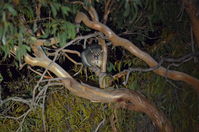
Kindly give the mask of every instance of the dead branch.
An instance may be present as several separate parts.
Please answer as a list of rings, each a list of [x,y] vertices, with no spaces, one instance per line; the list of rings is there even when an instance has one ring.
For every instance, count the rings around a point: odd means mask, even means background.
[[[49,86],[53,85],[53,84],[48,82],[48,84],[44,86],[41,90],[38,89],[39,91],[37,95],[36,92],[35,92],[38,87],[38,85],[37,84],[33,90],[33,93],[32,98],[26,99],[25,99],[18,97],[10,97],[3,100],[0,100],[0,106],[7,103],[11,101],[16,102],[18,102],[22,104],[26,104],[29,108],[23,113],[20,115],[16,117],[2,114],[0,115],[4,118],[6,118],[16,120],[18,123],[19,121],[19,126],[17,130],[15,131],[19,132],[17,131],[22,131],[23,125],[26,118],[29,114],[32,111],[36,108],[42,108],[42,117],[44,129],[44,131],[46,131],[45,120],[45,113],[44,115],[45,108],[44,106],[46,101],[45,101],[47,90]],[[41,76],[43,77],[45,74],[45,73]],[[39,81],[38,83],[40,83]]]
[[[80,12],[79,12],[76,17],[75,21],[76,23],[80,23],[82,22],[87,26],[92,29],[94,29],[99,31],[105,34],[110,41],[111,41],[113,45],[117,46],[121,46],[127,50],[131,53],[144,61],[151,67],[157,66],[158,64],[150,55],[145,52],[141,50],[137,47],[131,42],[125,39],[118,36],[109,28],[105,25],[99,22],[95,22],[88,19],[88,18],[84,13]],[[199,80],[185,73],[176,71],[168,70],[162,66],[157,69],[153,71],[161,76],[165,76],[171,79],[176,80],[183,81],[191,85],[199,92]]]

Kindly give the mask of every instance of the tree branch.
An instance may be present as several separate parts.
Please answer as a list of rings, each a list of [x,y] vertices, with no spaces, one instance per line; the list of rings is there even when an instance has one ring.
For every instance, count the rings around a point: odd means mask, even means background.
[[[60,78],[65,78],[62,81],[65,87],[69,90],[74,94],[80,97],[82,97],[91,100],[92,102],[117,103],[120,107],[139,112],[143,112],[148,115],[151,119],[161,131],[169,131],[167,132],[173,131],[171,124],[168,119],[164,116],[164,114],[157,109],[154,104],[150,103],[144,96],[134,91],[129,90],[127,89],[109,90],[105,90],[95,87],[90,86],[85,84],[81,84],[75,80],[64,70],[57,64],[45,56],[44,55],[37,57],[31,57],[30,55],[26,55],[25,58],[26,63],[31,65],[34,66],[38,66],[46,68],[52,72],[57,76]],[[34,52],[41,52],[39,49],[41,48],[34,48],[39,50]],[[39,55],[43,53],[38,53]]]
[[[87,26],[92,29],[98,30],[99,31],[105,34],[112,43],[113,45],[117,46],[121,46],[127,50],[131,53],[144,61],[151,67],[157,66],[158,64],[150,55],[145,52],[141,50],[128,40],[120,37],[115,34],[112,30],[105,25],[99,22],[94,22],[89,20],[88,18],[84,13],[80,12],[79,12],[76,17],[75,21],[76,23],[80,23],[82,22]],[[154,71],[154,72],[162,76],[167,77],[171,79],[176,80],[183,81],[193,86],[197,91],[199,94],[199,80],[185,73],[180,72],[176,71],[168,70],[162,66],[155,70]]]

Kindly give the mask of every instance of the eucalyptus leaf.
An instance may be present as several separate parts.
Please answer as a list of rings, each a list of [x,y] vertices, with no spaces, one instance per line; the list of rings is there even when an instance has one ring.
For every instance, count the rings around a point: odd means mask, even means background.
[[[50,5],[53,17],[56,17],[57,13],[57,11],[53,4]]]
[[[1,73],[0,74],[0,84],[3,80],[3,77]],[[0,90],[1,90],[1,89],[0,88]]]
[[[139,87],[138,82],[136,81],[134,81],[130,83],[129,88],[133,90],[137,90]]]
[[[70,8],[65,6],[62,6],[61,8],[62,14],[68,16],[68,12],[70,11]]]
[[[112,72],[114,68],[114,66],[110,61],[108,64],[107,70],[108,72]]]
[[[8,5],[7,8],[10,13],[14,16],[18,15],[17,14],[17,11],[12,7],[14,6]]]
[[[128,2],[126,2],[125,5],[125,11],[123,15],[126,17],[129,16],[130,10],[130,6]]]
[[[1,48],[2,52],[3,51],[5,59],[9,54],[10,52],[10,50],[9,46],[10,47],[7,43],[6,45],[2,45]]]
[[[28,52],[26,51],[30,51],[30,47],[29,47],[26,45],[22,44],[18,46],[16,53],[16,58],[17,60],[21,60],[21,58]]]

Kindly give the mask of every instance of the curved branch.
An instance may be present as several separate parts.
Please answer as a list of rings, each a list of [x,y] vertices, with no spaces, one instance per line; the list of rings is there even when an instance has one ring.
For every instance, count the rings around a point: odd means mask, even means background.
[[[42,58],[36,57],[32,57],[29,55],[25,55],[24,59],[26,63],[32,66],[39,66],[44,68],[48,68],[48,70],[49,70],[55,74],[56,76],[66,78],[66,77],[68,78],[72,78],[64,69],[57,64],[53,62],[53,61],[46,57],[40,57]]]
[[[145,52],[141,50],[128,40],[120,37],[115,34],[112,30],[105,25],[99,22],[94,22],[89,20],[88,18],[84,13],[80,12],[79,12],[76,17],[75,21],[76,23],[80,23],[82,22],[87,26],[90,28],[97,30],[105,34],[112,43],[116,46],[121,46],[123,47],[131,53],[144,61],[151,67],[158,65],[158,64],[150,55]],[[163,67],[159,67],[158,69],[154,70],[154,72],[162,76],[167,77],[171,79],[176,80],[183,81],[191,85],[199,92],[199,80],[185,73],[180,72],[176,71],[168,70],[167,69]]]
[[[164,116],[164,114],[157,109],[154,104],[150,103],[144,96],[134,91],[128,90],[129,89],[109,90],[105,90],[95,87],[90,86],[85,84],[81,84],[72,78],[64,69],[54,62],[45,56],[35,57],[31,57],[29,54],[24,57],[26,62],[27,63],[33,66],[39,66],[45,68],[46,68],[52,72],[57,76],[63,78],[63,80],[62,81],[66,88],[76,95],[90,100],[94,102],[115,103],[116,103],[121,107],[125,108],[139,112],[142,112],[148,115],[151,119],[161,131],[165,131],[169,132],[173,131],[171,124],[168,119]]]
[[[111,91],[99,89],[95,87],[92,87],[88,85],[84,84],[80,84],[76,81],[72,79],[66,79],[64,82],[65,86],[74,93],[74,94],[84,98],[86,98],[92,101],[99,102],[110,103],[114,102],[119,104],[119,106],[127,109],[132,110],[139,112],[142,112],[148,115],[150,118],[156,125],[160,130],[161,131],[169,132],[173,131],[173,129],[169,120],[165,117],[163,113],[157,110],[154,104],[150,103],[144,96],[134,91],[132,91],[127,89],[109,90]],[[74,88],[76,89],[78,90],[74,90]]]

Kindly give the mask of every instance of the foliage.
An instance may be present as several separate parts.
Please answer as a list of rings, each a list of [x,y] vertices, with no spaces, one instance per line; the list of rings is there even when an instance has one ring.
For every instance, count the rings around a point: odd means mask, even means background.
[[[31,39],[34,36],[42,38],[48,38],[52,36],[57,36],[60,41],[62,46],[68,39],[73,39],[76,34],[75,29],[75,25],[69,22],[74,19],[70,14],[75,14],[77,10],[77,6],[72,6],[66,3],[57,1],[56,0],[50,1],[42,1],[39,3],[41,6],[41,11],[40,16],[36,14],[38,3],[35,1],[23,0],[25,1],[19,1],[19,3],[16,3],[17,1],[8,0],[6,3],[1,1],[0,8],[0,46],[1,44],[0,50],[3,51],[5,58],[9,56],[11,50],[15,46],[19,46],[15,57],[19,60],[25,54],[30,51]],[[27,27],[34,32],[27,31]],[[43,32],[42,34],[38,36],[39,32]]]

